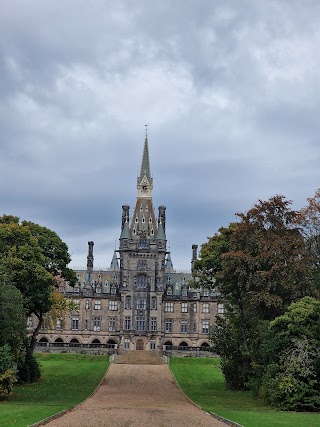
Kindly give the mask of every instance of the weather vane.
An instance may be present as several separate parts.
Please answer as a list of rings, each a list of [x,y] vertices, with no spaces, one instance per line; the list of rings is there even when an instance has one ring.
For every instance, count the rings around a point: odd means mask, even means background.
[[[147,139],[148,136],[148,124],[145,124],[145,135]]]

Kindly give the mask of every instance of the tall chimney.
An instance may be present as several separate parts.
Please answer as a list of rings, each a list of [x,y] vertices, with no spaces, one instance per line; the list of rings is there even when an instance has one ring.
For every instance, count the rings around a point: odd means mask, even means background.
[[[88,244],[88,248],[87,265],[87,273],[90,274],[93,272],[93,259],[94,261],[93,253],[93,249],[94,243],[93,241],[89,241]]]

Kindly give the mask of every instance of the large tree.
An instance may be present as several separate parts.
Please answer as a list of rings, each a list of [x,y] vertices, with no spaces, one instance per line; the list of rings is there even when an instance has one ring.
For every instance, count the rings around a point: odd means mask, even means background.
[[[8,395],[11,391],[13,385],[17,380],[16,376],[17,366],[24,358],[25,353],[24,342],[26,335],[26,330],[25,313],[22,296],[18,289],[2,280],[0,283],[0,398]]]
[[[304,297],[299,301],[290,305],[286,312],[271,322],[268,337],[264,346],[264,361],[265,367],[259,389],[259,394],[266,399],[269,403],[282,409],[304,411],[320,411],[320,301],[310,297]]]
[[[31,352],[34,348],[36,343],[36,337],[42,325],[45,314],[49,312],[54,302],[52,295],[56,282],[55,278],[58,274],[70,282],[71,286],[76,283],[76,275],[68,266],[70,259],[67,247],[55,232],[34,223],[25,221],[20,223],[19,218],[11,216],[5,215],[0,218],[0,274],[5,278],[7,282],[12,284],[21,292],[27,316],[34,315],[38,318],[38,324],[33,333],[31,339]]]
[[[312,272],[312,277],[314,284],[318,291],[318,297],[320,294],[320,188],[315,193],[314,197],[307,199],[308,203],[307,206],[300,210],[298,219],[303,231],[305,238],[308,252],[311,260]]]
[[[200,259],[195,265],[195,270],[200,272],[200,279],[205,281],[206,274],[213,276],[207,282],[209,286],[215,285],[225,304],[225,316],[213,326],[211,337],[217,350],[222,357],[225,376],[230,387],[245,388],[254,372],[253,367],[259,365],[260,331],[262,335],[265,323],[284,313],[289,304],[313,291],[308,268],[308,257],[305,250],[305,242],[297,222],[297,212],[291,209],[291,203],[282,196],[275,196],[266,201],[259,201],[246,213],[237,214],[240,220],[235,227],[234,224],[227,229],[220,229],[220,233],[212,238],[200,253]]]

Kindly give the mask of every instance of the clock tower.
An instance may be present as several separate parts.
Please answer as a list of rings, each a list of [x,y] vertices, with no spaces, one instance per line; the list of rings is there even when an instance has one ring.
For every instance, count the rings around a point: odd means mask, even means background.
[[[152,201],[153,178],[151,178],[149,157],[148,138],[146,134],[144,145],[140,173],[137,179],[137,196],[133,216],[129,220],[129,205],[122,205],[122,227],[119,250],[120,260],[120,282],[122,305],[124,309],[122,315],[121,324],[126,326],[122,331],[123,348],[130,342],[130,349],[162,349],[161,337],[163,328],[162,305],[162,298],[164,286],[165,262],[167,253],[165,227],[165,207],[160,205],[158,217],[156,219]]]

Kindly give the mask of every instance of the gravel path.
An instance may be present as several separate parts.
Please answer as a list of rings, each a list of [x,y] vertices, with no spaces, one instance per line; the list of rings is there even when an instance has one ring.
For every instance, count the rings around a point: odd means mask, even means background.
[[[225,427],[224,423],[215,419],[198,408],[187,399],[176,384],[167,365],[128,365],[112,364],[109,369],[104,381],[95,394],[77,408],[50,422],[45,426],[54,427],[158,427]]]

